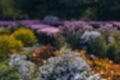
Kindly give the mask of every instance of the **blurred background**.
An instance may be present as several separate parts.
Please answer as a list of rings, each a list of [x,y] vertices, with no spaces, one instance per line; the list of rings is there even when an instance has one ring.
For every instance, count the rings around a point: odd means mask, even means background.
[[[56,16],[60,18],[62,20],[82,19],[89,20],[109,20],[116,21],[120,20],[120,0],[0,0],[0,19],[3,20],[12,20],[35,19],[42,19],[46,16]]]

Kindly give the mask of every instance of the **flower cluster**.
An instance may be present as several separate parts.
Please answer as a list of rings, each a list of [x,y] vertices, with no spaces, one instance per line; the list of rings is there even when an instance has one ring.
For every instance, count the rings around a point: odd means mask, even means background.
[[[66,31],[70,33],[74,33],[78,31],[79,31],[83,32],[81,31],[92,30],[93,29],[92,26],[87,23],[83,21],[65,21],[63,26],[60,27],[60,29],[61,31],[66,30],[68,30]]]
[[[100,75],[96,73],[97,74],[92,74],[91,71],[92,70],[89,65],[85,62],[83,58],[81,57],[76,53],[68,49],[67,50],[63,49],[59,51],[57,51],[57,53],[61,53],[61,55],[60,56],[52,57],[51,57],[47,60],[45,60],[43,65],[39,67],[39,70],[35,70],[37,69],[33,63],[29,61],[27,61],[25,56],[17,55],[13,54],[11,58],[12,58],[9,64],[10,65],[12,66],[19,71],[21,78],[21,79],[26,80],[26,79],[29,80],[35,80],[33,79],[38,80],[98,80],[100,79]],[[74,53],[76,54],[73,54]]]
[[[39,75],[38,80],[99,80],[100,77],[99,74],[90,75],[92,74],[90,74],[91,70],[91,69],[87,63],[80,57],[77,55],[73,54],[69,53],[71,54],[62,54],[62,56],[57,57],[53,57],[49,58],[43,66],[39,67],[40,74]]]
[[[31,55],[28,56],[30,57],[28,57],[30,61],[31,61],[37,65],[40,66],[38,65],[42,64],[43,60],[45,60],[56,55],[54,53],[56,49],[50,45],[47,45],[47,46],[40,48],[36,49]]]
[[[36,43],[37,40],[36,37],[32,31],[32,30],[24,28],[19,28],[19,29],[15,31],[12,35],[14,37],[18,40],[22,41],[22,43],[23,43],[25,47],[31,46]]]
[[[91,40],[93,40],[98,37],[101,36],[101,33],[97,31],[85,31],[80,38],[80,42],[82,46],[83,44],[83,49],[87,49],[87,47]]]
[[[100,36],[102,34],[100,32],[96,31],[86,31],[82,34],[81,39],[82,41],[83,39],[83,43],[89,42],[90,40],[95,39],[95,38]]]
[[[35,69],[35,65],[31,62],[30,61],[26,61],[26,56],[22,56],[17,54],[15,54],[11,56],[11,61],[9,63],[10,66],[12,66],[19,71],[20,75],[23,80],[29,79],[30,80],[32,79],[35,74],[34,73]],[[34,75],[32,75],[33,73]]]
[[[23,44],[20,40],[16,40],[14,37],[6,35],[2,35],[4,36],[0,36],[0,50],[1,48],[0,52],[0,56],[3,57],[10,55],[8,54],[10,53],[14,53],[19,52],[23,50]]]

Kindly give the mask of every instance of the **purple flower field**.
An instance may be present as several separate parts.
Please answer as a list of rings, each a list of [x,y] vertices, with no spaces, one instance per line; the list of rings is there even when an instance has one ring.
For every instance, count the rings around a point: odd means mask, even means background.
[[[11,26],[15,27],[17,24],[18,23],[19,23],[26,27],[27,28],[31,28],[29,29],[36,30],[38,32],[43,32],[49,34],[53,34],[57,32],[62,28],[66,27],[70,32],[80,31],[79,30],[81,31],[88,30],[94,30],[92,29],[99,30],[108,29],[115,30],[119,30],[120,28],[120,22],[114,21],[81,21],[83,20],[75,21],[53,21],[47,20],[49,21],[39,20],[22,20],[20,21],[0,21],[0,26]]]

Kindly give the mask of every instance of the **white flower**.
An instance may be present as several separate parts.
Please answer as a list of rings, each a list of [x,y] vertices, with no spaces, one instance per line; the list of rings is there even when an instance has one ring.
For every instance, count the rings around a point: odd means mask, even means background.
[[[92,39],[94,39],[100,36],[102,34],[100,32],[94,31],[89,32],[91,31],[85,31],[81,37],[81,39],[83,42],[84,43],[85,43],[91,40]]]
[[[48,59],[48,63],[40,67],[39,70],[40,70],[38,80],[91,80],[95,77],[96,79],[96,76],[90,77],[90,74],[89,74],[91,70],[91,69],[87,63],[80,57],[72,54],[63,54],[62,56],[58,57],[53,57]],[[89,75],[89,77],[85,76],[88,75]],[[96,80],[98,80],[97,78]]]
[[[21,78],[26,79],[31,79],[32,75],[31,77],[31,73],[33,73],[35,69],[35,67],[33,63],[29,61],[24,60],[26,59],[26,56],[22,56],[17,54],[15,54],[11,56],[11,61],[9,63],[10,66],[12,66],[18,70],[20,74]]]
[[[98,37],[101,36],[101,33],[96,31],[85,31],[81,37],[80,38],[80,42],[83,48],[83,49],[87,49],[88,48],[88,44],[93,40]]]
[[[52,57],[45,61],[44,65],[39,67],[39,71],[38,69],[36,73],[39,75],[34,74],[35,68],[34,64],[29,61],[26,61],[25,58],[26,58],[25,56],[17,55],[12,55],[12,58],[10,62],[10,65],[16,68],[19,72],[22,79],[23,80],[99,80],[100,77],[99,74],[91,75],[91,69],[89,65],[82,59],[84,58],[77,56],[79,55],[74,54],[74,52],[70,50],[70,52],[68,49],[68,51],[64,53],[64,51],[62,51],[63,53],[61,56],[57,57]],[[60,50],[59,52],[61,52]]]

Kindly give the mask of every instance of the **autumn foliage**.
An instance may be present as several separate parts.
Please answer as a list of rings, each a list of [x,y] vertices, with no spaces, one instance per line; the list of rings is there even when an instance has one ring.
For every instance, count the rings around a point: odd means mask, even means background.
[[[47,45],[47,46],[40,48],[36,49],[29,57],[30,60],[36,64],[38,64],[43,60],[48,59],[48,58],[56,55],[54,53],[56,49],[50,45]]]

